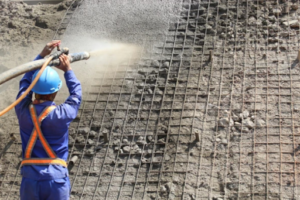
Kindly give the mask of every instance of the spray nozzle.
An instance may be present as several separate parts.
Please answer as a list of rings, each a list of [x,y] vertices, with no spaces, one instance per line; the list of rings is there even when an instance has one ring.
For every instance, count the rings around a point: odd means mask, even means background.
[[[69,48],[65,47],[65,49],[64,47],[62,52],[67,55],[69,54]]]

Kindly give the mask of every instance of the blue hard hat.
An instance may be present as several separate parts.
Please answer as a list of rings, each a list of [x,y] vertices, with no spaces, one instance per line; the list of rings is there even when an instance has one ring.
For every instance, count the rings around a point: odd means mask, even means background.
[[[32,91],[35,93],[43,95],[51,94],[56,92],[61,88],[62,84],[62,82],[58,74],[55,70],[48,66],[46,68],[33,88]],[[33,81],[37,75],[39,71],[38,69],[34,74],[32,78]]]

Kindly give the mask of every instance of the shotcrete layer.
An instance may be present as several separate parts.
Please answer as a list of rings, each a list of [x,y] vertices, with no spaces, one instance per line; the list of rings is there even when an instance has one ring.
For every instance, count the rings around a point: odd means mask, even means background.
[[[265,199],[299,199],[299,154],[300,138],[299,131],[300,96],[299,59],[299,0],[256,1],[248,0],[179,0],[170,1],[120,0],[116,1],[102,0],[85,0],[77,10],[63,37],[63,46],[69,47],[71,51],[93,51],[94,59],[72,65],[83,84],[84,91],[82,105],[75,120],[71,123],[69,133],[69,169],[72,188],[71,199],[136,199],[151,200],[166,199],[171,200],[184,199],[188,200],[209,199],[215,200],[236,199],[260,200]],[[0,198],[10,199],[17,198],[20,184],[20,141],[17,122],[11,119],[8,133],[15,133],[16,140],[10,140],[9,136],[2,140],[6,146],[1,153],[0,168]],[[63,89],[59,101],[63,101]]]
[[[84,1],[82,6],[74,16],[69,28],[66,32],[64,39],[68,41],[68,37],[74,36],[79,38],[89,36],[102,39],[103,38],[121,42],[129,42],[136,43],[155,38],[157,40],[164,39],[163,37],[167,32],[170,19],[175,19],[180,2],[173,0],[164,1],[158,0],[146,1],[148,0],[118,0],[114,1],[104,0],[91,0],[89,1]]]

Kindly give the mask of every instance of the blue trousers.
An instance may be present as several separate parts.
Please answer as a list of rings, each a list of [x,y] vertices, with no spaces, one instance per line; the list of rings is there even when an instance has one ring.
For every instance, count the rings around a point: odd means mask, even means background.
[[[38,181],[23,177],[22,180],[20,190],[20,199],[23,200],[69,200],[70,192],[70,184],[69,177],[68,177],[61,179],[48,180],[42,181]]]

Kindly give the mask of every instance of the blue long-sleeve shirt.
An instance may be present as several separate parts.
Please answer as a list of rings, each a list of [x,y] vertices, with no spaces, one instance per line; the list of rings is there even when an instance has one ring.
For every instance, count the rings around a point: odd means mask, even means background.
[[[68,155],[68,130],[70,123],[74,120],[77,115],[78,110],[80,106],[82,93],[81,85],[79,81],[72,70],[65,72],[64,76],[66,81],[66,84],[69,90],[70,95],[64,103],[60,105],[56,105],[56,108],[42,121],[41,126],[42,133],[57,156],[57,157],[67,161]],[[47,180],[68,177],[68,169],[60,165],[24,165],[21,169],[21,175],[24,177],[36,180]],[[27,144],[34,127],[29,110],[29,106],[32,102],[32,96],[33,92],[31,91],[15,108],[16,113],[19,121],[22,144],[22,153],[23,159]],[[23,78],[21,79],[19,92],[17,98],[24,93],[31,83],[33,74],[36,72],[32,71],[25,74]],[[32,152],[31,158],[48,158],[48,157],[40,141],[37,140]],[[39,116],[46,107],[56,104],[51,101],[46,101],[39,104],[35,104],[37,115]],[[42,59],[42,56],[37,56],[35,60]]]

